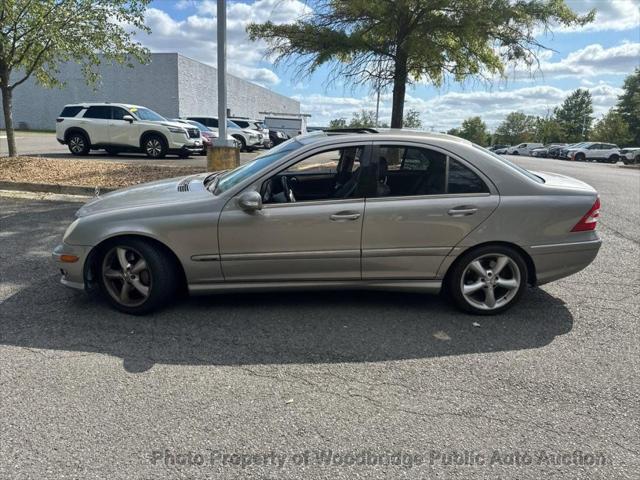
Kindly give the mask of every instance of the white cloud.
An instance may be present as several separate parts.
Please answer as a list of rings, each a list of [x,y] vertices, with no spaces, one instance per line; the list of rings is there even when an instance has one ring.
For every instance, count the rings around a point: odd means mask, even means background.
[[[596,17],[593,22],[582,27],[558,27],[551,29],[555,32],[565,32],[569,31],[576,32],[605,31],[611,30],[616,31],[620,31],[640,28],[640,5],[637,0],[566,0],[566,3],[575,11],[583,15],[594,8],[596,11]]]
[[[491,129],[495,128],[507,114],[513,111],[521,111],[527,114],[543,116],[553,111],[572,91],[549,86],[536,86],[504,91],[451,92],[426,99],[409,95],[406,98],[405,110],[412,108],[419,111],[425,128],[437,131],[444,131],[460,125],[464,119],[473,116],[480,116]],[[313,114],[310,123],[314,125],[326,125],[329,120],[342,117],[349,120],[353,113],[362,109],[375,110],[375,96],[353,97],[338,97],[321,95],[295,96],[301,103],[301,111]],[[617,102],[617,97],[622,93],[621,89],[604,83],[589,88],[592,95],[595,115],[600,116]],[[391,112],[390,95],[383,95],[381,100],[380,115],[381,122],[389,122]]]
[[[272,86],[279,83],[280,79],[272,70],[261,65],[264,57],[265,47],[264,42],[250,42],[245,29],[249,23],[271,21],[277,23],[293,22],[311,10],[300,0],[259,0],[251,5],[244,3],[229,3],[227,7],[227,60],[230,73],[266,86]],[[176,20],[164,11],[154,7],[147,9],[146,22],[152,31],[151,35],[138,37],[143,44],[155,52],[178,52],[184,55],[215,66],[216,58],[216,16],[217,10],[215,1],[207,0],[200,2],[185,0],[178,2],[177,7],[184,11],[191,9],[195,12],[182,20]]]

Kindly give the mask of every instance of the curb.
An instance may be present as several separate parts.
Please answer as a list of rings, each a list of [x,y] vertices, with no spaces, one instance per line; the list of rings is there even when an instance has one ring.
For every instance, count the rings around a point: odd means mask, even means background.
[[[23,191],[45,193],[52,193],[70,195],[95,196],[97,187],[89,187],[65,185],[53,184],[45,184],[21,182],[0,181],[0,189],[4,190]],[[99,190],[102,194],[116,190],[116,188],[105,188],[99,187]]]
[[[640,164],[631,164],[627,165],[619,165],[619,168],[634,169],[640,169]]]

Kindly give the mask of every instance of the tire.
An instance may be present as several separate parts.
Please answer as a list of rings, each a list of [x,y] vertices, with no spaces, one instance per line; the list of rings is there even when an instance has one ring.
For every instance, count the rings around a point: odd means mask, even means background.
[[[517,150],[513,152],[512,155],[519,155],[519,153]]]
[[[144,315],[162,307],[175,297],[178,290],[179,282],[178,269],[173,259],[166,254],[164,250],[149,241],[138,238],[117,239],[104,248],[99,258],[99,287],[103,296],[111,306],[122,312],[135,315]]]
[[[577,153],[574,158],[576,162],[577,161],[585,161],[586,158],[584,153]]]
[[[502,313],[510,308],[519,301],[526,287],[528,279],[528,273],[526,264],[521,254],[511,247],[499,245],[487,245],[470,250],[458,258],[448,273],[445,288],[458,308],[466,312],[478,315],[490,315]],[[498,262],[503,263],[501,270],[496,275],[495,270]]]
[[[243,151],[247,151],[247,146],[246,142],[243,137],[239,136],[233,136],[236,140],[240,142],[240,150]]]
[[[89,154],[90,148],[90,144],[88,139],[86,135],[80,132],[74,132],[69,134],[67,138],[67,143],[70,153],[77,156],[85,156]]]
[[[619,156],[615,154],[608,158],[609,163],[614,164],[618,163],[619,159],[620,160]]]
[[[148,158],[159,159],[163,158],[166,156],[168,148],[167,144],[164,138],[159,135],[153,134],[144,137],[142,144],[142,148],[146,154]]]

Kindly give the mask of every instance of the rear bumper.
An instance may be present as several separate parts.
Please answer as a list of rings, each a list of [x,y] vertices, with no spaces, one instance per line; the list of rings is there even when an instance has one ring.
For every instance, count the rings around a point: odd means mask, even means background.
[[[578,242],[544,245],[530,246],[528,250],[534,263],[536,272],[536,284],[544,284],[576,273],[590,265],[596,257],[601,246],[602,242],[597,236],[594,239]]]

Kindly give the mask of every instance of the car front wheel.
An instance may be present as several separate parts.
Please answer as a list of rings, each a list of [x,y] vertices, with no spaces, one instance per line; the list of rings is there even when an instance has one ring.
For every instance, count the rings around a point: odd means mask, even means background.
[[[448,289],[452,298],[458,307],[467,312],[480,315],[498,314],[512,307],[521,298],[527,283],[527,268],[522,256],[514,249],[504,246],[489,246],[478,248],[464,254],[454,265],[448,277]]]
[[[177,275],[175,266],[171,259],[157,246],[141,239],[129,238],[112,243],[105,251],[100,264],[100,286],[106,300],[115,308],[126,313],[138,315],[146,314],[163,306],[173,297],[177,290]]]
[[[150,158],[158,159],[165,157],[167,152],[167,146],[165,141],[160,136],[156,135],[151,135],[146,137],[143,143],[143,148],[146,154]]]

